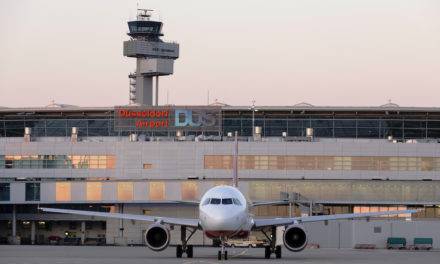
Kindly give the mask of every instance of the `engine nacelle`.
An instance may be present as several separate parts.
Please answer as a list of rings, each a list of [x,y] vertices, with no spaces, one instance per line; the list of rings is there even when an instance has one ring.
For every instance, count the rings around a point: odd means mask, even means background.
[[[148,247],[152,250],[157,251],[161,251],[167,248],[169,244],[170,240],[170,233],[168,229],[164,225],[160,224],[152,224],[154,225],[150,225],[146,231],[145,236],[145,242]]]
[[[291,251],[297,252],[301,251],[306,247],[307,243],[307,235],[305,230],[304,227],[298,224],[293,224],[289,226],[288,226],[285,231],[283,237],[285,247]]]

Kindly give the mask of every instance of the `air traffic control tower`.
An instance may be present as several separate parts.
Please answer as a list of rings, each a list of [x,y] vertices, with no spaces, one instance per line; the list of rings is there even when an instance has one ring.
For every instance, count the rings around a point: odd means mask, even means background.
[[[130,103],[134,103],[142,105],[153,105],[153,76],[156,80],[155,105],[158,105],[158,92],[159,76],[168,75],[173,74],[173,68],[174,60],[179,57],[179,44],[175,43],[165,42],[161,40],[163,22],[155,21],[150,20],[152,10],[146,9],[137,9],[137,20],[128,22],[130,40],[124,42],[123,52],[124,56],[136,58],[136,72],[129,75],[130,79]]]

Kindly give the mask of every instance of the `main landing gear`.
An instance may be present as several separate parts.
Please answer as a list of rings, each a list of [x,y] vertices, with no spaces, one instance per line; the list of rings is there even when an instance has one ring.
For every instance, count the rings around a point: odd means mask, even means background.
[[[187,245],[187,243],[192,236],[196,231],[198,229],[194,229],[189,232],[191,232],[188,238],[186,236],[186,227],[182,226],[181,227],[181,237],[182,245],[177,245],[176,250],[176,257],[178,258],[182,258],[183,253],[186,253],[188,258],[192,258],[193,256],[193,246],[191,245]]]
[[[225,251],[225,244],[226,238],[224,237],[220,237],[221,248],[222,249],[218,251],[218,260],[222,260],[222,256],[222,254],[224,258],[223,259],[226,260],[228,259],[228,253],[226,249]]]
[[[272,226],[271,229],[271,236],[270,238],[264,230],[262,230],[262,232],[270,242],[270,245],[265,247],[265,258],[268,259],[270,258],[272,253],[274,253],[277,259],[280,259],[282,255],[281,245],[276,246],[276,226]]]

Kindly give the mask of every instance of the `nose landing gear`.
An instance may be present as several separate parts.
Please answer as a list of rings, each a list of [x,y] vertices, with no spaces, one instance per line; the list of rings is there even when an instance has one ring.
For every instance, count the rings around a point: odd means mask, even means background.
[[[222,250],[218,251],[218,260],[222,260],[222,254],[224,257],[223,259],[226,260],[228,259],[228,253],[226,249],[225,251],[225,246],[226,238],[224,237],[220,237],[221,249]]]

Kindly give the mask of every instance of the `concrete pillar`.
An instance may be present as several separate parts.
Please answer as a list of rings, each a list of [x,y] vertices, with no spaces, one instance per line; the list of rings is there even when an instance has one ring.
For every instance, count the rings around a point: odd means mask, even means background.
[[[138,103],[144,105],[153,105],[153,77],[147,76],[142,76],[141,74],[137,74],[136,77],[136,96],[135,103]]]
[[[341,223],[342,222],[338,221],[338,248],[341,248]]]
[[[36,232],[36,226],[35,221],[31,221],[31,244],[33,245],[35,244]]]
[[[123,219],[121,217],[119,220],[119,237],[123,237],[124,233],[123,231],[124,231]],[[119,213],[122,214],[123,214],[123,204],[119,204],[118,207]]]
[[[124,223],[123,219],[118,219],[119,225],[119,236],[114,238],[115,239],[114,244],[117,245],[122,246],[126,246],[128,245],[128,241],[126,237],[124,237]],[[125,205],[121,204],[117,204],[118,210],[118,212],[122,214],[124,211],[123,206]]]
[[[86,230],[86,223],[87,222],[83,221],[81,223],[81,244],[83,245],[85,244]]]
[[[159,76],[156,76],[156,85],[155,100],[155,105],[158,106],[158,99],[159,89],[158,91],[159,87]]]
[[[16,237],[17,230],[16,229],[16,206],[14,203],[13,207],[12,216],[12,237]]]

